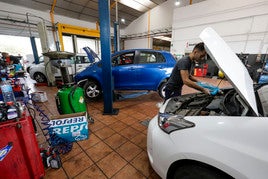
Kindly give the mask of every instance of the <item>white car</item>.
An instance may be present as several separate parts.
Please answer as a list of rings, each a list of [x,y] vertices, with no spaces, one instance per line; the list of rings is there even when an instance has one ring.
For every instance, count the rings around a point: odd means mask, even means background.
[[[73,74],[77,73],[83,70],[88,66],[89,66],[90,62],[89,58],[88,58],[87,54],[76,54],[75,56],[67,59],[60,59],[61,62],[67,64],[71,66],[70,73]],[[47,82],[46,66],[44,63],[44,61],[41,61],[41,63],[31,65],[29,71],[30,77],[35,80],[39,83]],[[50,60],[49,63],[51,63],[52,69],[52,71],[56,79],[61,77],[60,69],[56,67],[58,66],[57,61],[58,60]],[[75,57],[75,62],[74,60]]]
[[[161,178],[167,178],[229,178],[241,178],[264,179],[268,178],[268,140],[266,136],[268,129],[268,84],[254,84],[248,73],[246,68],[238,58],[215,31],[211,28],[206,28],[200,35],[201,40],[205,43],[206,50],[234,88],[226,89],[222,89],[221,93],[211,96],[200,93],[190,94],[172,98],[166,101],[161,107],[158,115],[153,118],[149,124],[147,138],[147,151],[151,165]]]

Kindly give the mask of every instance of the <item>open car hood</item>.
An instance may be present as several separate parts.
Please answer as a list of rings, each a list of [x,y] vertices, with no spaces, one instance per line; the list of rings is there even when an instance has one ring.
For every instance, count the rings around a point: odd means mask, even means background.
[[[199,36],[201,40],[205,43],[205,47],[207,52],[220,69],[224,72],[225,76],[232,85],[247,104],[253,109],[254,113],[258,116],[258,112],[257,107],[256,100],[253,87],[253,82],[246,68],[241,61],[237,56],[225,42],[212,28],[208,27],[208,28],[204,29]]]
[[[87,47],[83,47],[83,48],[87,54],[87,55],[89,59],[90,63],[93,63],[101,60],[99,58],[98,56],[91,48]]]

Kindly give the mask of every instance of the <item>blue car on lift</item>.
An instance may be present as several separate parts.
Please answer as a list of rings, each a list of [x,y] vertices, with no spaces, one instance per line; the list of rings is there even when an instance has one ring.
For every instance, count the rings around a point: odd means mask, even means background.
[[[128,50],[124,50],[114,53],[111,58],[112,68],[112,76],[113,80],[114,90],[140,90],[157,91],[161,97],[164,97],[164,90],[165,84],[170,76],[172,70],[176,62],[176,60],[173,55],[169,52],[165,51],[160,51],[149,49],[130,49]],[[91,56],[91,64],[86,69],[79,73],[75,77],[75,81],[81,85],[81,83],[85,91],[86,97],[90,100],[96,100],[102,97],[102,92],[103,87],[102,68],[102,60],[88,47],[83,48],[88,54],[88,56]]]

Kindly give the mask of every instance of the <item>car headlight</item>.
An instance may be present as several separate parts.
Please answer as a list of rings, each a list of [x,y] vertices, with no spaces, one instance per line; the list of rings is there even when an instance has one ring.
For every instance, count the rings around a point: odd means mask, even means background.
[[[180,115],[176,115],[165,113],[159,113],[158,118],[158,124],[161,129],[165,132],[169,134],[170,133],[174,131],[183,129],[193,127],[196,125],[192,122],[188,121],[183,118],[184,117]]]

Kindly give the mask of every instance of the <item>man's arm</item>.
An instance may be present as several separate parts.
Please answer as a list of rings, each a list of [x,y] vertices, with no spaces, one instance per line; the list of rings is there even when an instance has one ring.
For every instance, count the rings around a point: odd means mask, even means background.
[[[189,75],[190,80],[195,81],[193,82],[198,82],[198,80],[191,75]]]
[[[183,81],[184,84],[190,87],[200,91],[206,94],[210,94],[210,91],[208,89],[204,88],[203,88],[198,85],[191,79],[189,79],[194,77],[189,77],[189,73],[188,70],[180,70],[181,77]],[[193,79],[197,81],[195,78]]]

